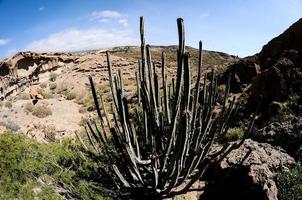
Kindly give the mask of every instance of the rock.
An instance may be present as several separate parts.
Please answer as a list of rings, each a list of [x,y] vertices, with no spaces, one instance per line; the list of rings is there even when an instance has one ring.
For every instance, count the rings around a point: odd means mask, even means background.
[[[43,73],[55,70],[68,64],[73,63],[76,57],[71,54],[67,53],[37,53],[28,51],[26,52],[20,52],[13,56],[3,61],[0,61],[0,100],[10,95],[16,91],[22,86],[30,84],[34,81],[38,80],[39,75]]]
[[[286,58],[290,60],[294,63],[299,63],[300,59],[301,60],[299,51],[292,49],[288,50],[283,50],[280,57],[282,58]]]
[[[252,83],[251,92],[252,99],[256,102],[261,104],[261,108],[265,107],[271,103],[273,101],[281,101],[286,93],[286,83],[284,77],[281,72],[281,70],[276,67],[273,67],[263,71],[261,74],[254,78]]]
[[[30,93],[30,97],[32,100],[36,100],[43,99],[43,95],[41,94],[42,88],[40,86],[36,85],[32,85],[31,87],[30,85],[30,90],[29,95]]]
[[[302,158],[301,149],[302,151],[302,118],[294,118],[294,119],[283,122],[274,122],[258,130],[253,131],[250,136],[252,139],[261,142],[266,142],[271,144],[275,146],[279,146],[286,150],[289,154],[298,160]]]
[[[253,78],[259,74],[260,74],[260,67],[259,65],[256,57],[247,57],[235,64],[234,63],[234,67],[233,67],[235,72],[238,76],[242,84],[249,83],[251,82]]]
[[[261,199],[277,200],[277,192],[278,192],[275,181],[277,175],[286,171],[295,165],[295,161],[292,157],[285,153],[285,151],[280,148],[274,147],[266,143],[259,143],[248,138],[238,149],[234,150],[219,163],[209,169],[211,173],[208,174],[209,180],[214,180],[207,185],[201,199],[229,199],[236,200],[242,199],[249,200],[256,199],[263,200]]]
[[[284,107],[284,106],[281,102],[273,101],[268,107],[267,111],[267,115],[269,116],[273,116],[281,112]]]
[[[228,74],[232,74],[231,88],[231,92],[237,93],[243,91],[244,84],[248,83],[252,83],[251,92],[251,104],[259,104],[261,101],[261,107],[259,111],[262,113],[267,111],[266,108],[274,101],[284,101],[291,94],[297,94],[301,96],[299,93],[301,87],[302,87],[300,79],[300,70],[302,67],[302,40],[300,36],[302,35],[302,18],[301,18],[281,34],[263,46],[262,50],[258,54],[241,59],[236,63],[230,66],[229,67],[222,77],[223,82],[218,83],[224,83]]]
[[[265,69],[269,68],[284,52],[284,50],[288,51],[289,50],[294,50],[299,53],[301,57],[302,49],[302,37],[301,39],[302,31],[302,18],[301,18],[281,34],[277,37],[273,39],[265,45],[263,47],[261,51],[258,55],[261,67]]]
[[[236,63],[230,66],[229,66],[228,70],[224,73],[223,78],[224,82],[226,82],[228,76],[230,75],[232,79],[231,80],[231,88],[236,90],[237,89],[238,91],[238,85],[247,84],[252,82],[253,78],[260,74],[260,67],[258,63],[258,58],[255,56],[250,56],[252,57],[247,57],[242,59]]]
[[[285,82],[286,81],[290,81],[291,76],[291,72],[294,67],[294,63],[290,60],[287,58],[281,57],[283,58],[278,59],[276,63],[273,67],[274,67],[278,68],[281,72],[283,76]]]

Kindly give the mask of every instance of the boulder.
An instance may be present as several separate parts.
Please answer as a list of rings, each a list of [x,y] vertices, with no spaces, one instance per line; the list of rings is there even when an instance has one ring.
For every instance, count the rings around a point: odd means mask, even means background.
[[[261,142],[266,142],[271,144],[275,146],[279,146],[286,150],[289,154],[298,160],[302,160],[302,117],[298,117],[291,120],[286,121],[282,122],[274,122],[268,125],[263,128],[251,132],[250,137],[254,140]]]
[[[245,84],[251,83],[254,77],[255,77],[260,74],[260,65],[258,64],[258,60],[257,56],[251,56],[242,59],[236,63],[230,66],[229,66],[228,70],[224,73],[223,78],[223,82],[226,82],[227,77],[231,75],[231,88],[233,91],[240,90],[238,86]]]
[[[36,100],[43,99],[43,95],[41,94],[42,88],[40,86],[36,85],[31,85],[30,88],[30,92],[29,90],[30,97],[32,100]]]
[[[251,96],[253,101],[260,105],[261,110],[267,106],[273,101],[278,101],[282,100],[286,93],[286,82],[284,77],[280,69],[276,66],[273,67],[263,71],[261,74],[254,78],[252,83],[251,90]]]
[[[255,199],[260,200],[277,200],[278,190],[275,181],[277,175],[286,171],[287,171],[295,165],[295,161],[292,157],[285,153],[285,151],[280,148],[271,146],[270,144],[264,143],[259,143],[248,138],[239,148],[234,150],[229,154],[220,162],[210,167],[208,176],[211,181],[207,184],[203,194],[202,194],[201,199],[212,200],[210,199],[223,200],[229,199],[234,200],[239,200],[243,199],[247,200],[251,200]],[[213,153],[219,150],[219,148],[214,148]]]
[[[274,101],[283,101],[286,96],[291,83],[292,75],[292,70],[295,66],[293,62],[287,58],[279,58],[273,66],[261,72],[261,74],[255,77],[252,82],[251,92],[252,98],[257,103],[261,102],[262,108],[268,106]]]

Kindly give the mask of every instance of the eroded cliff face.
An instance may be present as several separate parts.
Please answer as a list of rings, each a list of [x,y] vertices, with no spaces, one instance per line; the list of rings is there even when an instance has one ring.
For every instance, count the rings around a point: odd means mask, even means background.
[[[72,64],[76,61],[76,56],[68,53],[36,53],[27,51],[29,52],[20,52],[13,56],[3,61],[0,61],[0,99],[4,99],[6,97],[10,95],[23,86],[28,85],[34,82],[39,81],[39,75],[48,72],[56,70],[59,68],[65,67]]]

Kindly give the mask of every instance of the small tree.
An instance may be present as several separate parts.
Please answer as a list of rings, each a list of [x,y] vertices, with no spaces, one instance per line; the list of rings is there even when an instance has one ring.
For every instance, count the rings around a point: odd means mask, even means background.
[[[123,197],[142,199],[159,199],[187,192],[192,185],[203,175],[210,164],[222,158],[241,143],[236,143],[225,151],[209,156],[210,149],[216,137],[220,134],[225,134],[228,129],[228,121],[236,106],[235,98],[228,100],[229,85],[227,85],[224,96],[222,106],[218,107],[217,79],[214,72],[204,75],[203,82],[201,78],[202,56],[202,42],[199,43],[199,62],[197,68],[197,77],[193,86],[189,56],[185,49],[184,23],[182,19],[177,19],[179,38],[179,44],[177,52],[177,72],[176,79],[169,79],[165,70],[166,66],[165,53],[162,53],[162,66],[159,74],[151,58],[150,45],[145,45],[144,26],[144,20],[141,16],[140,21],[141,49],[141,58],[137,75],[137,89],[136,116],[131,115],[127,99],[124,95],[122,73],[119,69],[117,76],[113,76],[109,52],[107,52],[107,60],[110,84],[113,102],[111,107],[114,123],[110,121],[101,96],[97,94],[92,78],[89,76],[93,97],[100,123],[93,121],[88,122],[86,128],[88,138],[93,149],[91,150],[83,143],[84,148],[94,155],[97,160],[105,163],[101,170],[101,174],[106,178],[106,183]],[[102,153],[106,153],[103,161]],[[167,84],[172,81],[172,85]]]

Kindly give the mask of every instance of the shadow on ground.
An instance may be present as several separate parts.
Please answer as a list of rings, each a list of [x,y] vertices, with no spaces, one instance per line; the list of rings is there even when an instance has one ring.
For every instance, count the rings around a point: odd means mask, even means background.
[[[258,200],[267,200],[267,197],[265,193],[262,189],[261,186],[253,183],[251,178],[248,175],[248,168],[244,167],[237,167],[230,169],[226,169],[222,171],[218,174],[213,173],[215,172],[210,172],[211,174],[209,176],[215,177],[213,181],[209,182],[206,186],[203,194],[201,195],[200,200],[253,200],[257,199]]]

